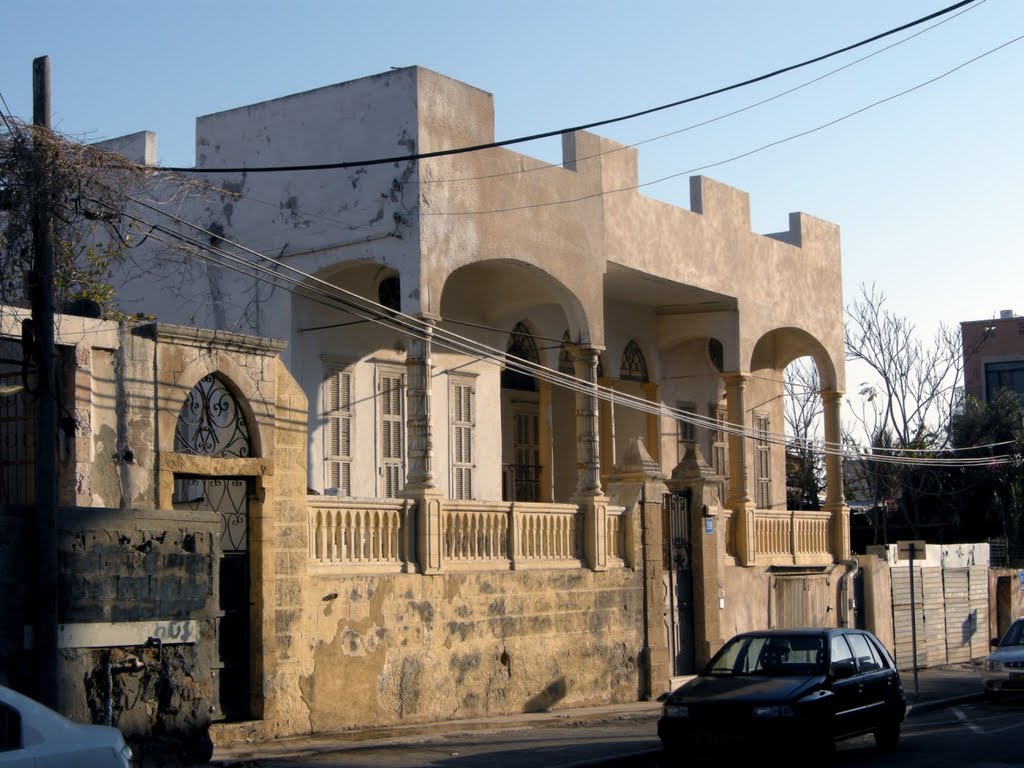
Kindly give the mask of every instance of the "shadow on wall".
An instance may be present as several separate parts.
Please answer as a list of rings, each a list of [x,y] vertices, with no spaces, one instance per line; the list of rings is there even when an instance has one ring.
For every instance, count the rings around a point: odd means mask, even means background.
[[[527,713],[542,712],[550,710],[559,701],[565,698],[568,688],[565,678],[563,677],[552,682],[542,691],[527,701],[522,710]]]

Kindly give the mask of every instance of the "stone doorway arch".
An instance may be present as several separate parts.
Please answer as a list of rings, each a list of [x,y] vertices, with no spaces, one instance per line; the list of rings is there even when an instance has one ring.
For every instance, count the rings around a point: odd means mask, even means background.
[[[221,525],[215,546],[217,556],[214,577],[214,589],[217,600],[216,641],[214,649],[212,720],[247,721],[253,717],[253,664],[252,641],[258,620],[253,611],[252,556],[250,516],[260,478],[244,474],[245,467],[230,467],[231,460],[250,459],[253,452],[253,444],[243,402],[230,390],[225,379],[213,372],[202,377],[186,395],[175,424],[174,453],[229,462],[207,467],[206,471],[174,472],[172,508],[214,514]],[[228,474],[224,471],[241,470],[242,474]]]

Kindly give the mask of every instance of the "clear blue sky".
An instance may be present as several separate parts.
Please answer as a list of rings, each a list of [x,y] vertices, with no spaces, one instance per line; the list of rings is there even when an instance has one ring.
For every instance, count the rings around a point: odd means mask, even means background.
[[[667,103],[817,56],[952,4],[954,0],[776,0],[553,1],[519,0],[515,3],[393,0],[387,3],[158,0],[71,2],[6,0],[0,57],[0,90],[14,115],[31,120],[31,63],[40,54],[51,57],[54,127],[88,141],[144,130],[156,131],[160,164],[191,165],[194,159],[194,121],[197,116],[405,66],[421,65],[494,93],[498,139],[576,125]],[[1024,51],[1021,40],[935,83],[820,131],[701,173],[750,192],[755,232],[785,230],[789,211],[800,210],[841,225],[846,300],[872,280],[888,297],[889,305],[929,336],[939,323],[993,317],[1006,308],[1024,314],[1024,273],[1020,243]],[[680,178],[646,187],[646,195],[688,207],[687,172],[800,133],[924,82],[1024,33],[1023,0],[988,0],[936,29],[767,105],[640,147],[641,182],[681,173]],[[626,144],[651,139],[780,93],[910,34],[727,95],[596,130]],[[557,142],[549,140],[517,150],[557,162]]]

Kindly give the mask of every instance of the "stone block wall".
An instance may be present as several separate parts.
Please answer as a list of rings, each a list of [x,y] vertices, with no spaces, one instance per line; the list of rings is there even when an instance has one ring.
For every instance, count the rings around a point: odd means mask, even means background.
[[[199,513],[159,512],[81,508],[62,511],[59,545],[59,614],[64,640],[60,652],[60,700],[62,712],[77,722],[108,723],[118,727],[137,751],[177,752],[185,761],[207,758],[212,747],[208,733],[213,687],[212,668],[215,655],[215,598],[214,570],[220,521]],[[145,642],[151,631],[161,642]],[[80,639],[84,630],[96,640]],[[176,630],[173,634],[160,631],[166,626]]]
[[[277,711],[293,716],[266,726],[313,732],[328,732],[372,726],[469,718],[637,700],[641,685],[640,656],[643,645],[643,589],[640,574],[628,568],[604,571],[554,570],[455,573],[433,576],[410,574],[351,576],[310,574],[303,585],[304,609],[289,626],[296,663],[280,666]]]

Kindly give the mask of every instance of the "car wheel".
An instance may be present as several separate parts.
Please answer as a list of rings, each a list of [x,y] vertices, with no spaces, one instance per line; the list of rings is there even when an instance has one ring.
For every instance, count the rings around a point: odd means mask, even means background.
[[[890,750],[897,748],[900,739],[901,731],[901,723],[898,721],[894,721],[880,726],[874,731],[874,736],[876,743],[881,749]]]

